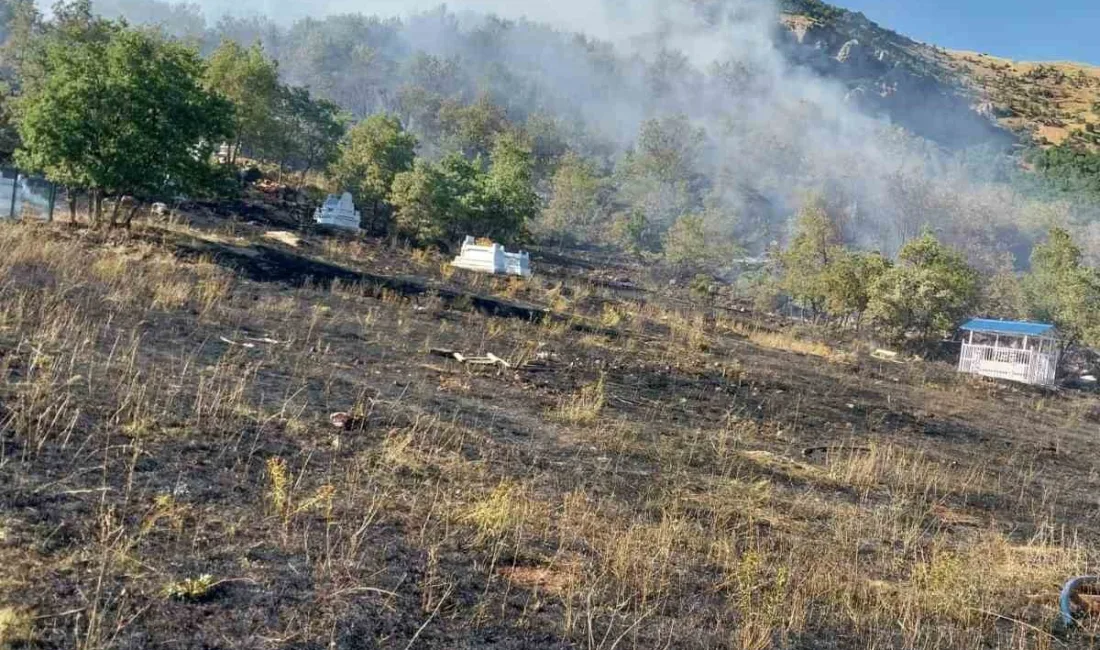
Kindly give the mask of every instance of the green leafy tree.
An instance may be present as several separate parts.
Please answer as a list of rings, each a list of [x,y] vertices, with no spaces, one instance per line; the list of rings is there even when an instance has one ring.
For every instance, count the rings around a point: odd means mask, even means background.
[[[698,182],[697,165],[700,153],[705,140],[705,132],[691,123],[686,116],[678,115],[661,119],[648,120],[641,125],[636,146],[636,155],[635,162],[639,171],[645,175],[664,182]]]
[[[405,124],[413,131],[424,138],[427,143],[434,143],[440,139],[442,130],[439,119],[444,100],[441,96],[430,91],[419,85],[407,84],[400,87],[396,92],[396,105],[395,110]]]
[[[396,110],[409,129],[433,143],[442,137],[441,113],[447,99],[460,96],[466,81],[464,77],[466,72],[456,59],[445,59],[421,52],[414,55],[403,67],[405,82],[399,86],[396,92]],[[442,117],[449,118],[460,104],[455,101],[446,104],[449,112]]]
[[[497,105],[487,96],[483,96],[476,102],[467,106],[455,100],[443,100],[438,113],[438,121],[447,150],[461,153],[469,158],[488,157],[493,149],[497,136],[509,130],[509,122],[503,109]]]
[[[983,284],[981,292],[981,313],[987,317],[1010,320],[1028,319],[1032,312],[1023,277],[1014,270],[1014,258],[1010,253],[1002,256],[994,271]]]
[[[534,160],[530,144],[522,134],[511,131],[500,134],[495,138],[490,156],[491,164],[488,172],[479,184],[481,196],[475,201],[480,205],[470,226],[475,232],[469,233],[502,241],[512,241],[526,234],[528,224],[538,213],[540,201],[533,187]]]
[[[472,161],[458,153],[454,153],[443,158],[438,164],[443,183],[443,195],[447,200],[445,204],[446,209],[440,212],[439,219],[443,225],[444,239],[443,243],[454,243],[468,235],[477,233],[478,222],[484,218],[480,215],[485,211],[485,174],[478,160]],[[478,236],[489,236],[483,233]]]
[[[625,249],[637,255],[658,250],[660,246],[661,235],[657,228],[649,221],[644,210],[635,208],[617,214],[611,225],[611,234],[614,241]]]
[[[797,216],[795,235],[787,249],[781,255],[780,260],[782,289],[797,302],[818,314],[825,309],[828,292],[827,281],[827,272],[833,260],[845,254],[841,241],[839,228],[831,215],[823,198],[815,195],[807,198]]]
[[[531,186],[531,154],[521,137],[508,134],[499,136],[492,151],[492,163],[488,171],[483,171],[480,159],[470,160],[456,152],[434,165],[419,160],[413,170],[396,174],[388,200],[394,209],[395,223],[400,234],[421,243],[450,244],[468,234],[502,241],[514,240],[525,232],[526,223],[538,210],[538,198]]]
[[[989,277],[982,296],[982,310],[987,316],[998,319],[1013,320],[1023,319],[1029,317],[1029,302],[1020,278],[1015,272],[1002,270]]]
[[[1058,192],[1070,194],[1089,195],[1095,199],[1100,199],[1100,153],[1069,143],[1043,149],[1037,149],[1029,153],[1028,158],[1044,179],[1049,187]]]
[[[19,137],[13,114],[12,105],[13,97],[10,93],[10,88],[0,85],[0,162],[9,162],[13,159],[14,153],[19,146]]]
[[[19,145],[19,140],[13,113],[13,99],[19,94],[23,75],[31,72],[26,62],[34,60],[33,49],[42,32],[43,26],[41,15],[33,0],[0,0],[0,161],[9,163]]]
[[[870,252],[839,250],[832,258],[825,269],[823,286],[825,307],[829,314],[835,317],[854,319],[857,330],[871,302],[872,289],[878,281],[891,267],[891,262],[879,253]]]
[[[395,224],[400,235],[422,244],[446,244],[455,240],[470,227],[480,209],[480,191],[484,182],[483,173],[477,166],[456,153],[435,164],[422,160],[417,160],[412,170],[396,174],[389,199],[394,209]]]
[[[299,172],[299,187],[311,170],[327,168],[336,158],[341,142],[347,131],[347,119],[338,105],[326,100],[313,98],[307,89],[299,87],[281,87],[274,117],[278,125],[277,135],[273,140],[281,175],[285,168],[293,168]]]
[[[567,241],[590,238],[604,211],[604,203],[601,199],[603,184],[591,163],[571,151],[563,157],[551,179],[549,203],[542,213],[541,224],[547,233],[563,247]]]
[[[619,201],[626,205],[628,214],[643,216],[654,236],[634,242],[637,247],[652,249],[660,246],[662,235],[681,215],[694,212],[701,208],[705,179],[697,170],[699,156],[706,134],[696,127],[684,116],[674,116],[662,119],[646,121],[641,127],[634,149],[624,156],[615,173]]]
[[[398,231],[401,235],[422,243],[441,241],[445,234],[446,219],[454,218],[452,212],[456,198],[450,194],[443,174],[438,167],[425,160],[417,160],[412,170],[398,173],[393,182],[389,200],[393,206],[395,222]]]
[[[4,0],[0,5],[0,68],[5,82],[12,88],[17,88],[23,72],[24,63],[29,59],[33,59],[33,50],[36,39],[40,37],[43,28],[42,17],[33,0]],[[60,7],[64,14],[65,7]]]
[[[281,88],[277,64],[266,55],[259,43],[245,49],[236,41],[226,40],[211,55],[206,73],[207,88],[221,94],[234,105],[234,125],[229,162],[234,163],[242,150],[252,156],[262,158],[278,134],[278,124],[275,118],[276,109]]]
[[[1100,277],[1095,270],[1084,265],[1081,250],[1067,230],[1060,228],[1052,228],[1046,242],[1036,245],[1031,258],[1031,270],[1025,281],[1026,293],[1033,307],[1033,314],[1038,319],[1056,324],[1062,332],[1068,336],[1071,343],[1082,342],[1091,346],[1100,346]]]
[[[526,135],[530,143],[534,162],[534,176],[536,185],[541,186],[550,179],[565,156],[570,153],[564,123],[548,114],[538,113],[529,116],[523,125],[522,130]]]
[[[698,271],[717,268],[730,263],[738,248],[732,240],[717,224],[710,214],[703,213],[682,215],[666,233],[664,239],[664,254],[667,262],[683,270]]]
[[[377,229],[383,226],[388,215],[388,206],[384,203],[390,194],[396,176],[413,168],[417,143],[416,137],[405,131],[397,117],[376,113],[353,127],[341,145],[335,162],[329,169],[329,175],[338,188],[351,192],[359,204],[370,207],[373,225]]]
[[[970,267],[959,253],[943,245],[933,234],[927,232],[920,237],[906,243],[899,252],[897,264],[885,272],[873,285],[868,311],[884,332],[896,341],[901,342],[911,337],[926,343],[950,333],[977,303],[979,274]]]
[[[17,105],[22,146],[16,153],[17,162],[26,169],[40,171],[57,183],[91,192],[95,221],[101,218],[103,197],[132,196],[140,200],[170,192],[200,192],[211,178],[210,162],[213,146],[231,133],[232,106],[202,88],[204,65],[196,50],[162,38],[156,33],[128,28],[122,24],[93,20],[82,29],[59,29],[49,36],[40,54],[41,77],[28,84]],[[116,199],[111,221],[115,222],[121,201]]]

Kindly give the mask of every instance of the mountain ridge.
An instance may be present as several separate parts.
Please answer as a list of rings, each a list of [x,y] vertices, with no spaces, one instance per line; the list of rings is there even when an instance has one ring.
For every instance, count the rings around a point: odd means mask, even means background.
[[[913,39],[876,23],[861,14],[813,0],[783,0],[780,24],[816,61],[815,70],[849,84],[852,90],[866,92],[867,83],[877,84],[883,98],[893,97],[900,105],[923,97],[922,104],[927,108],[928,93],[939,97],[938,107],[950,109],[955,117],[973,122],[975,116],[1010,133],[1023,144],[1043,146],[1066,144],[1094,149],[1100,146],[1100,66],[1070,61],[1020,62],[979,52],[945,48]],[[873,101],[868,108],[883,110],[895,117],[889,101]],[[966,103],[971,116],[959,111],[959,103]],[[933,133],[931,138],[943,143],[946,135]],[[857,70],[844,69],[849,62],[855,62]],[[898,77],[898,67],[907,74]]]

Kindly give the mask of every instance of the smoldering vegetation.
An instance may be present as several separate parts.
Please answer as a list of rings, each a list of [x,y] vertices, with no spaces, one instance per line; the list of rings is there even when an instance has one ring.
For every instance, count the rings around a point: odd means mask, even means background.
[[[705,213],[709,229],[723,233],[753,255],[787,238],[791,216],[807,192],[826,196],[849,244],[890,253],[926,228],[965,252],[974,264],[987,270],[1026,265],[1032,243],[1052,225],[1072,228],[1091,259],[1100,254],[1093,207],[1068,195],[1054,195],[1023,168],[1009,135],[971,111],[961,90],[921,70],[914,44],[900,37],[861,53],[849,42],[836,54],[820,41],[804,42],[780,21],[781,9],[769,0],[609,3],[593,8],[576,3],[556,3],[554,23],[529,21],[529,8],[501,8],[507,17],[475,11],[487,6],[470,3],[419,11],[400,18],[324,11],[354,11],[352,3],[330,3],[316,15],[290,20],[249,12],[249,4],[217,19],[198,5],[172,5],[149,0],[103,0],[96,9],[157,25],[210,51],[225,39],[260,43],[279,63],[283,79],[333,100],[357,116],[389,111],[420,137],[422,156],[442,156],[458,139],[446,115],[475,105],[484,108],[479,128],[489,131],[511,125],[527,130],[541,163],[544,194],[549,194],[549,176],[566,151],[578,153],[603,175],[608,188],[597,225],[638,221],[653,244],[684,213]],[[819,3],[787,2],[782,9],[820,12]],[[602,232],[580,232],[580,239],[597,240]]]

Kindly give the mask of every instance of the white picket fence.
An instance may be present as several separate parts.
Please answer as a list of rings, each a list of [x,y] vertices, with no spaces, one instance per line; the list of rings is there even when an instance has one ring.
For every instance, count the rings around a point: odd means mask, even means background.
[[[1030,350],[964,343],[958,371],[966,373],[1042,386],[1049,386],[1055,384],[1059,356],[1057,352],[1046,353]]]

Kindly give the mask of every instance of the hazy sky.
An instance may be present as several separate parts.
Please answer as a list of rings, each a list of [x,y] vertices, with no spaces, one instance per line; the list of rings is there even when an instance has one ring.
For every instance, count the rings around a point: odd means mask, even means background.
[[[950,48],[972,50],[1020,60],[1072,60],[1100,64],[1100,0],[833,0],[836,5],[861,12],[884,26],[916,39]],[[649,4],[630,0],[452,0],[446,4],[453,9],[470,9],[493,12],[512,18],[524,16],[606,38],[613,36],[617,20],[636,6]],[[285,0],[198,0],[211,17],[226,13],[255,12],[285,19],[335,12],[357,11],[368,14],[399,15],[439,6],[443,0],[317,0],[289,2]],[[607,6],[614,7],[615,19],[607,19]]]

